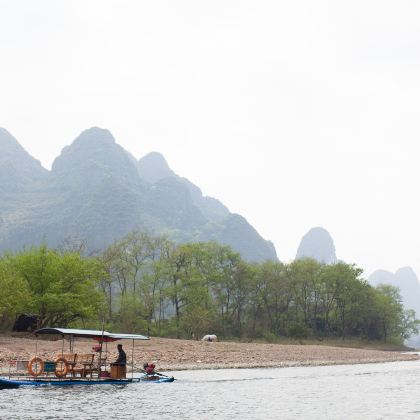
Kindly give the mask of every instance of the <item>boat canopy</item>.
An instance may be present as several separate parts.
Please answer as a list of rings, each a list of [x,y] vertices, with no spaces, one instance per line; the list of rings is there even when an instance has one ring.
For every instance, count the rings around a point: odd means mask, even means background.
[[[42,328],[35,331],[35,335],[41,335],[54,334],[63,336],[74,337],[84,337],[93,338],[97,340],[110,341],[114,341],[123,339],[136,340],[149,340],[150,338],[146,336],[135,334],[127,334],[111,333],[106,331],[98,330],[73,329],[61,328]]]

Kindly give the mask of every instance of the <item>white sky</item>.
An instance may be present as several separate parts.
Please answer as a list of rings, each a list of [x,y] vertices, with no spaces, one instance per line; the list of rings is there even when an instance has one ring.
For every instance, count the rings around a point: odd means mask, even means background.
[[[420,274],[419,119],[420,85],[420,4],[417,0],[383,1],[243,1],[217,1],[31,0],[0,0],[0,124],[11,132],[28,151],[48,168],[59,152],[83,130],[94,125],[110,129],[119,143],[138,158],[153,150],[163,153],[173,170],[200,186],[205,194],[218,198],[234,212],[242,214],[265,238],[274,241],[280,260],[293,260],[301,237],[313,226],[324,226],[334,238],[338,257],[366,268],[367,274],[378,268],[393,270],[409,264]]]

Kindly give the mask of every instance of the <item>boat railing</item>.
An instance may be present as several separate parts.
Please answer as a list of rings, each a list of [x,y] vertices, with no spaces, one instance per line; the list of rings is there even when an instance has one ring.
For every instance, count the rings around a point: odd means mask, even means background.
[[[22,376],[26,377],[29,376],[28,369],[29,360],[18,360],[14,359],[9,361],[9,376]]]

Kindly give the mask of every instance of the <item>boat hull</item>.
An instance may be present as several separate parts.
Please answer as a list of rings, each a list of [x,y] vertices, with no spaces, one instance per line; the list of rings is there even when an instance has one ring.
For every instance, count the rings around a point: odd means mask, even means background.
[[[157,379],[151,379],[146,376],[144,376],[139,378],[141,382],[158,383],[172,382],[176,379],[173,377],[167,377],[169,376],[162,377],[162,376]]]
[[[24,380],[4,378],[0,378],[0,389],[13,389],[30,386],[34,387],[47,386],[58,386],[62,387],[69,386],[92,385],[123,385],[142,382],[147,383],[155,383],[174,382],[174,377],[161,377],[158,379],[153,380],[145,379],[145,377],[141,377],[139,378],[113,379],[93,379],[89,380],[73,379],[66,380],[36,379],[24,379]]]

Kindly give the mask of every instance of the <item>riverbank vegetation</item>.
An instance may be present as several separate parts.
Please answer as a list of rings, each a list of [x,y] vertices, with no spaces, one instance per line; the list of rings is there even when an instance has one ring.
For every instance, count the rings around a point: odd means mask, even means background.
[[[362,270],[354,265],[342,262],[332,265],[325,265],[311,259],[302,259],[286,264],[276,261],[267,261],[259,264],[246,262],[229,247],[212,242],[176,244],[164,237],[152,236],[142,232],[133,232],[97,255],[84,257],[82,249],[51,249],[44,245],[17,253],[3,255],[0,260],[0,327],[9,330],[19,313],[34,313],[38,318],[38,326],[77,326],[109,329],[172,337],[197,338],[209,331],[225,338],[273,341],[283,337],[301,340],[310,338],[323,339],[349,338],[400,342],[418,330],[414,312],[404,310],[398,290],[390,286],[371,287],[362,277]]]

